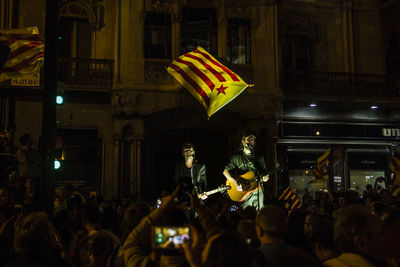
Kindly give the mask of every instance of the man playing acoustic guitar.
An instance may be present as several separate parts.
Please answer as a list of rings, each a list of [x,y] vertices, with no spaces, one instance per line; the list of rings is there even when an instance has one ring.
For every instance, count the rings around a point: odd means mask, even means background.
[[[243,202],[242,208],[246,208],[248,206],[252,206],[259,210],[263,207],[264,201],[264,195],[261,187],[258,181],[266,182],[269,178],[268,174],[263,176],[261,175],[266,172],[266,164],[263,156],[255,153],[256,137],[254,134],[247,133],[242,136],[240,151],[232,156],[232,157],[226,166],[223,173],[227,180],[227,184],[231,186],[231,189],[227,191],[231,199],[239,202]],[[240,175],[236,173],[240,171]],[[260,176],[260,180],[256,178]]]

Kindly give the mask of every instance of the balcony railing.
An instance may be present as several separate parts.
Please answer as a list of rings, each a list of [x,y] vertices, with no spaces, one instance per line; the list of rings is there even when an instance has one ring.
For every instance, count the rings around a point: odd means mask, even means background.
[[[386,74],[372,74],[356,73],[334,72],[310,71],[301,71],[281,70],[280,77],[281,77],[280,82],[284,95],[314,95],[337,96],[354,96],[377,97],[394,97],[399,96],[399,90],[394,87]]]
[[[67,58],[60,58],[58,62],[57,68],[58,74],[58,80],[65,83],[65,85],[69,87],[69,89],[77,88],[81,88],[98,90],[112,90],[114,67],[114,60],[102,59],[89,59]]]

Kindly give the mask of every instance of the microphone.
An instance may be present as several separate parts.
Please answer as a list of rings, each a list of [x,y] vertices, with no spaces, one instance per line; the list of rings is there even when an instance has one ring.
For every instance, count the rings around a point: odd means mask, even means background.
[[[253,150],[254,146],[247,143],[245,144],[245,148],[250,149],[248,150]]]

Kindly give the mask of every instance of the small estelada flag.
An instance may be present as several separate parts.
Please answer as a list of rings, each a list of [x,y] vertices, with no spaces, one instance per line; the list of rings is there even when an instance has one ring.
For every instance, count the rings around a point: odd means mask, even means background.
[[[329,178],[328,165],[329,167],[329,159],[331,152],[331,148],[328,148],[322,155],[317,158],[316,163],[315,170],[314,168],[313,173],[315,178],[311,181],[308,183],[322,182]]]
[[[400,147],[399,145],[396,149],[396,151],[392,157],[389,167],[393,173],[393,180],[391,188],[392,194],[393,196],[398,197],[396,196],[400,194]]]
[[[44,62],[44,41],[39,38],[39,31],[37,27],[30,27],[28,28],[15,29],[7,31],[0,31],[0,41],[1,45],[0,54],[1,63],[0,72],[0,82],[3,81],[14,78],[20,78],[26,75],[36,73],[39,71]]]
[[[203,48],[199,47],[195,50],[183,55],[176,59],[168,66],[167,71],[181,84],[203,105],[207,112],[208,117],[210,117],[216,112],[234,99],[249,86],[241,77],[222,64],[206,51]]]
[[[300,200],[297,196],[294,190],[289,186],[288,186],[279,198],[279,200],[284,200],[289,201],[291,202],[290,209],[291,210],[293,210],[301,207],[302,205],[301,201]]]

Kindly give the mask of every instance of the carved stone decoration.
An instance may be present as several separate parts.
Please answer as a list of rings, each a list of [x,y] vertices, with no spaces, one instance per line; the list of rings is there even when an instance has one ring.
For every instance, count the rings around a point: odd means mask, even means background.
[[[124,140],[134,140],[136,135],[136,132],[133,126],[131,125],[125,125],[122,130],[122,135]]]
[[[172,10],[172,5],[173,1],[169,0],[145,0],[145,8],[144,6],[145,11],[150,11],[167,12],[171,12]]]
[[[151,60],[147,60],[145,63],[144,77],[146,83],[156,85],[173,85],[177,83],[173,77],[167,72],[166,67],[172,61],[159,60],[161,61]]]
[[[103,6],[95,0],[62,0],[60,6],[59,13],[60,17],[65,17],[81,19],[87,19],[89,23],[93,26],[93,30],[99,30],[104,27],[104,6]]]
[[[314,44],[318,42],[318,24],[316,23],[316,19],[313,19],[311,14],[292,14],[288,12],[280,14],[279,23],[279,29],[280,39],[284,39],[285,36],[293,34],[298,35],[304,35]]]

